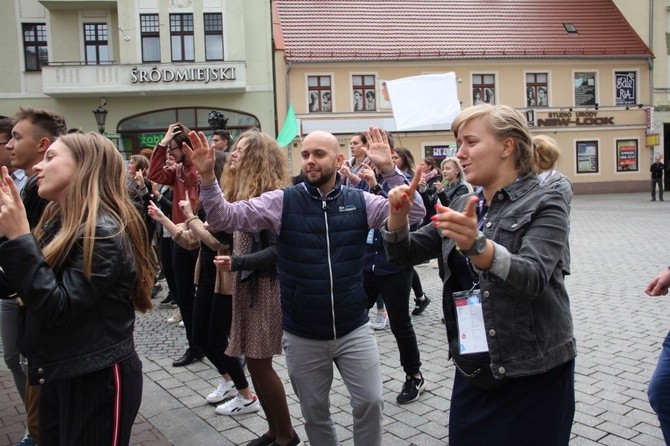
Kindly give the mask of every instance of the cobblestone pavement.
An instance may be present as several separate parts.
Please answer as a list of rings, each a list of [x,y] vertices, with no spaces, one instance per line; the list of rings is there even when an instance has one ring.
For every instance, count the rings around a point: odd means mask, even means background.
[[[571,238],[573,274],[567,279],[579,351],[576,366],[576,410],[571,445],[664,445],[657,420],[647,402],[646,387],[655,366],[663,338],[670,327],[670,300],[649,298],[642,292],[649,280],[670,263],[670,241],[668,225],[670,202],[650,202],[647,194],[578,196],[573,199]],[[182,354],[186,346],[183,329],[165,322],[171,310],[158,308],[147,315],[137,316],[136,345],[144,363],[145,383],[143,402],[130,444],[143,445],[245,444],[263,432],[266,426],[262,412],[234,417],[218,416],[203,398],[217,383],[217,371],[207,362],[196,363],[184,368],[172,368],[171,361]],[[413,317],[423,363],[422,370],[429,386],[418,402],[400,406],[394,402],[404,380],[395,342],[389,327],[377,333],[384,385],[384,445],[447,445],[449,404],[454,370],[446,355],[444,326],[441,322],[440,285],[435,262],[418,266],[426,292],[433,301],[422,316]],[[15,444],[24,432],[22,411],[5,365],[0,363],[0,445]],[[337,373],[331,394],[332,412],[341,444],[353,445],[351,412],[347,391]],[[275,357],[275,366],[284,383],[296,431],[306,440],[298,402],[288,380],[284,357]]]

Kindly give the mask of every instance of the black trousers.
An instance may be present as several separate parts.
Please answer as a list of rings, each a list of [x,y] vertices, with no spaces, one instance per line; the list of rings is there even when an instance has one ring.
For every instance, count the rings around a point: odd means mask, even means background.
[[[233,381],[237,389],[243,389],[249,386],[238,358],[225,355],[232,321],[232,296],[215,294],[216,267],[213,262],[216,253],[203,245],[200,254],[200,276],[193,311],[193,340],[203,351],[205,355],[217,369],[221,375],[228,373]]]
[[[187,250],[175,243],[172,252],[172,261],[173,269],[177,291],[176,298],[184,324],[189,347],[194,355],[202,356],[201,348],[193,341],[193,308],[196,288],[194,282],[195,267],[199,251],[198,249],[191,250]]]
[[[381,295],[385,305],[391,328],[398,347],[401,365],[406,375],[412,376],[420,371],[421,364],[419,351],[415,332],[411,320],[409,309],[409,300],[413,271],[412,267],[392,274],[384,275],[377,275],[364,270],[363,288],[368,298],[368,308],[372,307],[378,295]]]
[[[659,197],[662,201],[663,197],[664,185],[663,178],[652,178],[651,183],[652,189],[651,193],[652,199],[655,199],[656,195],[656,187],[658,186],[659,193]]]
[[[75,377],[42,384],[40,398],[39,428],[40,432],[40,446],[93,445],[128,445],[133,424],[141,403],[143,382],[142,365],[136,353],[130,357],[105,369]]]

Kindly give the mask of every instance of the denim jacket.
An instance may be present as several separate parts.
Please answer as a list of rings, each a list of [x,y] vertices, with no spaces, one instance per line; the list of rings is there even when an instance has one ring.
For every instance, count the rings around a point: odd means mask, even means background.
[[[493,197],[482,232],[493,242],[495,251],[493,265],[488,271],[477,270],[480,282],[483,313],[492,373],[498,379],[524,376],[542,373],[571,360],[577,355],[568,295],[564,285],[562,269],[562,253],[568,237],[568,214],[565,202],[559,193],[541,188],[535,174],[528,174],[498,191]],[[452,295],[447,282],[451,275],[447,262],[448,255],[456,246],[431,224],[410,234],[407,227],[390,233],[383,224],[382,231],[389,260],[397,265],[417,264],[440,255],[445,267],[443,299],[450,353],[459,353],[458,334]],[[451,208],[462,211],[472,193],[460,197],[452,203]]]

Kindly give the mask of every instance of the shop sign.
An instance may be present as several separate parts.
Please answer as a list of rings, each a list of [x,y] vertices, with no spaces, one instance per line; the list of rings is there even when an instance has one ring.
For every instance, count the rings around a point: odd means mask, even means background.
[[[575,126],[606,126],[615,125],[614,118],[613,116],[605,117],[598,117],[596,111],[579,111],[575,112],[551,112],[547,114],[547,118],[541,119],[537,119],[537,127],[567,127],[572,125]]]
[[[130,73],[130,82],[134,84],[141,83],[159,83],[182,82],[201,82],[207,84],[210,82],[236,80],[236,67],[220,67],[208,68],[204,67],[164,68],[153,67],[149,69],[134,67]]]
[[[660,143],[660,137],[659,133],[652,133],[646,135],[646,147],[651,147],[658,146]]]

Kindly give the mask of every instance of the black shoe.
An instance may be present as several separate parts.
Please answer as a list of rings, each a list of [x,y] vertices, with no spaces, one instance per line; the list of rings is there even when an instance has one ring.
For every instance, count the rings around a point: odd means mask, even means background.
[[[419,315],[423,312],[430,302],[430,300],[424,293],[421,299],[416,298],[415,301],[415,307],[412,312],[413,316]]]
[[[662,202],[665,200],[661,197],[660,200]]]
[[[655,200],[657,199],[653,198],[649,201],[657,201]]]
[[[199,361],[203,359],[203,355],[199,355],[192,353],[191,349],[187,349],[184,355],[180,358],[174,361],[172,365],[174,367],[180,367],[188,365],[196,361]]]
[[[174,300],[174,296],[170,293],[168,293],[168,295],[160,302],[160,306],[163,307],[171,306],[171,304]]]
[[[296,432],[293,438],[292,438],[286,446],[298,446],[303,444],[300,439],[297,433]],[[272,441],[274,442],[270,443],[270,446],[278,446],[278,442],[277,444],[276,441]]]
[[[421,393],[425,389],[426,383],[422,376],[418,378],[407,376],[401,392],[396,399],[397,403],[404,404],[412,402],[418,399]]]
[[[247,446],[268,446],[274,444],[275,444],[275,439],[274,439],[270,437],[265,434],[262,435],[262,436],[255,439],[248,443],[247,442]]]
[[[152,299],[153,299],[157,298],[159,293],[162,289],[162,285],[160,283],[156,282],[157,283],[154,283],[152,291]]]

